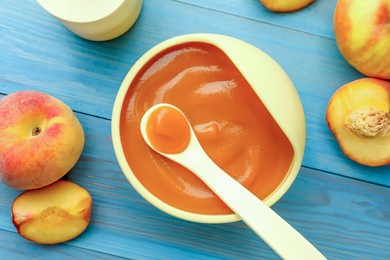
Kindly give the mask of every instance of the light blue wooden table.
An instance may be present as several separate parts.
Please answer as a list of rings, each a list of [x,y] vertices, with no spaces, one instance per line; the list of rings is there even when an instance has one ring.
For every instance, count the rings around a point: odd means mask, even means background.
[[[222,1],[184,0],[145,0],[140,16],[133,28],[120,38],[106,42],[92,42],[79,38],[70,32],[32,0],[0,0],[0,97],[21,90],[32,89],[48,93],[64,101],[73,109],[85,129],[86,145],[80,160],[66,178],[88,189],[94,201],[90,226],[81,236],[65,244],[46,246],[27,241],[18,235],[10,219],[10,206],[19,192],[0,183],[0,259],[111,259],[120,258],[143,259],[278,259],[277,255],[242,222],[214,225],[192,223],[172,217],[153,207],[135,192],[120,170],[113,151],[110,128],[112,109],[116,94],[125,75],[137,59],[151,47],[173,36],[199,32],[216,33],[234,37],[255,45],[273,57],[287,72],[296,86],[304,107],[307,126],[307,143],[303,164],[298,177],[288,192],[273,208],[316,246],[328,259],[390,259],[390,166],[373,168],[362,166],[345,158],[328,128],[325,119],[326,107],[331,96],[341,85],[363,76],[351,67],[339,54],[334,38],[332,20],[336,0],[318,0],[306,9],[290,14],[271,13],[256,0],[226,0]]]

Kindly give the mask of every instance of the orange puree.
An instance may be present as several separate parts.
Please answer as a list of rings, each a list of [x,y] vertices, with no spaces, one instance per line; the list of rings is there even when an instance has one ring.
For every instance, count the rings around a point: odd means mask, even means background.
[[[158,108],[151,113],[147,122],[146,127],[146,133],[149,140],[153,147],[158,151],[169,154],[174,154],[182,152],[186,149],[190,141],[191,136],[190,132],[190,128],[186,119],[181,112],[174,108],[168,106],[164,106]]]
[[[145,112],[155,104],[170,103],[184,112],[193,128],[196,135],[206,152],[216,164],[260,198],[265,199],[283,182],[292,162],[294,154],[291,144],[271,116],[246,80],[225,53],[211,44],[195,42],[175,46],[154,56],[137,74],[131,84],[125,98],[121,116],[120,133],[126,159],[137,179],[155,196],[174,207],[191,212],[205,214],[228,214],[233,213],[200,179],[183,167],[161,156],[148,147],[140,133],[140,121]],[[266,88],[271,88],[274,86],[260,86]]]

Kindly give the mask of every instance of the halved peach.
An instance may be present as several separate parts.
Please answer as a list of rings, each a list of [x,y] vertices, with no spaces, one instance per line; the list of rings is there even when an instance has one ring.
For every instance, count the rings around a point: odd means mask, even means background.
[[[378,79],[370,78],[364,78],[349,83],[343,86],[335,92],[328,105],[326,119],[329,127],[336,137],[339,144],[343,152],[351,159],[359,163],[370,166],[378,166],[390,164],[390,82]]]
[[[68,181],[60,180],[50,185],[39,189],[25,191],[16,198],[12,206],[12,220],[20,235],[32,241],[43,244],[55,244],[64,242],[73,239],[84,231],[89,223],[92,204],[92,199],[88,191],[78,185]]]
[[[270,10],[276,12],[291,12],[300,10],[312,3],[315,0],[259,0]]]

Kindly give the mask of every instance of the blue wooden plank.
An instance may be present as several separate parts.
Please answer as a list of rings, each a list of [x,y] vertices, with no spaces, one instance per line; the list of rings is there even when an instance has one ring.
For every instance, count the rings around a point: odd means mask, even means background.
[[[64,244],[52,246],[50,245],[39,245],[34,243],[27,240],[22,240],[19,235],[13,232],[5,231],[0,229],[0,258],[9,260],[16,259],[20,260],[29,259],[59,259],[63,260],[84,259],[125,259],[114,255],[109,255],[99,252],[92,250],[86,250],[81,248],[68,245]]]
[[[106,254],[137,259],[189,259],[235,259],[239,258],[254,259],[258,258],[277,259],[276,255],[242,222],[216,225],[208,225],[189,222],[172,217],[153,207],[136,193],[122,174],[116,161],[110,139],[109,120],[78,114],[86,133],[86,145],[80,160],[66,178],[87,188],[93,197],[93,208],[90,226],[81,236],[66,244],[74,247],[101,252]],[[283,217],[320,249],[329,259],[352,259],[356,258],[379,259],[387,259],[390,255],[388,231],[390,227],[390,196],[388,188],[314,170],[302,168],[298,178],[288,192],[273,208]],[[11,202],[20,193],[0,184],[0,193],[2,197],[0,204],[0,230],[11,232],[15,230],[9,218]],[[41,246],[30,244],[28,248],[21,250],[28,253],[41,250]],[[1,253],[13,255],[14,248],[1,248]],[[17,244],[24,243],[24,239],[17,236],[11,239]],[[51,246],[50,251],[60,250],[61,246]]]
[[[111,106],[117,90],[125,74],[138,57],[154,45],[168,38],[181,34],[200,32],[222,33],[245,40],[263,49],[283,65],[290,74],[298,78],[297,85],[307,82],[312,85],[314,79],[306,79],[306,72],[312,72],[313,68],[337,71],[350,79],[359,75],[349,73],[350,69],[335,50],[333,41],[322,42],[320,38],[300,32],[285,29],[265,23],[260,23],[248,19],[173,1],[145,1],[141,16],[133,28],[124,36],[110,42],[98,43],[83,40],[69,32],[57,21],[39,7],[37,3],[28,2],[20,5],[15,5],[9,0],[4,2],[7,18],[3,24],[4,36],[1,40],[2,49],[7,50],[3,54],[3,62],[8,65],[2,70],[0,75],[9,88],[17,90],[25,88],[38,88],[50,93],[57,91],[77,110],[109,118],[111,114]],[[76,90],[79,94],[79,100],[75,99],[73,94]],[[340,79],[335,83],[345,82],[345,77]],[[229,21],[230,26],[226,26],[222,21]],[[89,95],[94,95],[95,99],[88,99]],[[311,58],[305,67],[306,58]],[[207,20],[202,20],[198,17],[207,17]],[[0,89],[3,93],[7,93],[4,89]],[[28,5],[29,9],[21,8]]]
[[[283,13],[273,12],[269,10],[258,0],[224,0],[223,3],[216,1],[190,0],[177,0],[180,2],[198,6],[201,8],[206,8],[220,12],[228,13],[237,16],[261,22],[305,32],[325,37],[334,39],[334,34],[332,25],[333,23],[333,16],[334,10],[337,0],[317,0],[313,3],[305,8],[295,12]],[[231,24],[226,23],[226,27]]]

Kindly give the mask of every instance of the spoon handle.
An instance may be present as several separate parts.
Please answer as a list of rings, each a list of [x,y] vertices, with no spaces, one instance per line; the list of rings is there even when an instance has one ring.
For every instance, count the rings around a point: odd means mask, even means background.
[[[165,104],[160,104],[147,111],[141,121],[141,132],[147,144],[158,153],[180,164],[188,169],[198,176],[201,180],[213,190],[219,198],[225,202],[242,220],[278,254],[284,259],[308,259],[313,260],[326,258],[298,232],[270,208],[248,190],[239,183],[215,164],[206,153],[201,146],[192,129],[190,128],[191,135],[190,142],[184,150],[178,153],[164,153],[155,148],[150,142],[146,128],[146,123],[152,112],[160,106],[172,106]]]
[[[182,164],[193,172],[215,192],[234,212],[240,216],[245,223],[275,251],[278,255],[284,259],[326,259],[317,249],[298,232],[268,206],[215,164],[208,156],[201,157],[201,163],[196,163],[196,159],[186,163],[187,165]]]

